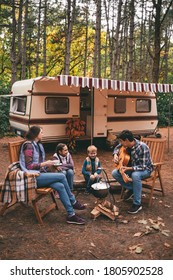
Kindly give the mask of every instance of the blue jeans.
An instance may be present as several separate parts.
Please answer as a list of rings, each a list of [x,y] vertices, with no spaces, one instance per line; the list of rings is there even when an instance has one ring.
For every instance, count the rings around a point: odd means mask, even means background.
[[[71,169],[67,169],[69,170],[63,170],[62,173],[65,174],[65,175],[67,179],[67,181],[71,191],[73,191],[73,187],[74,175],[74,171]]]
[[[140,205],[141,203],[142,188],[142,184],[141,180],[146,178],[150,176],[151,172],[147,170],[139,171],[133,171],[130,176],[132,178],[132,182],[125,183],[119,170],[115,169],[112,172],[112,176],[119,182],[121,186],[129,190],[133,190],[134,197],[133,198],[133,204]]]
[[[37,183],[37,187],[40,188],[49,187],[53,189],[59,193],[60,199],[64,206],[69,216],[71,216],[74,214],[74,210],[72,205],[76,202],[75,196],[72,194],[67,181],[66,176],[62,173],[53,173],[49,172],[51,173],[40,173],[40,174],[37,178],[36,176]]]

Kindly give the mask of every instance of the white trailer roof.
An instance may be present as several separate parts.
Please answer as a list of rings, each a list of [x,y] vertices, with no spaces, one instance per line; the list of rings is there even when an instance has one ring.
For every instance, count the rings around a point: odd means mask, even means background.
[[[42,78],[40,77],[36,78],[29,79],[17,81],[12,85],[12,93],[14,93],[16,95],[29,95],[33,88],[33,85],[36,80],[40,80]]]

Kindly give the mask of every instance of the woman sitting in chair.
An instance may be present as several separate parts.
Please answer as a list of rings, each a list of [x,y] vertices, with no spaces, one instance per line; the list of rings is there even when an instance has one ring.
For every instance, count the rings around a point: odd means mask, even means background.
[[[66,177],[63,173],[57,173],[47,172],[47,168],[54,165],[56,161],[50,160],[45,161],[45,152],[42,144],[41,143],[43,132],[41,127],[37,126],[32,126],[26,134],[26,141],[22,145],[20,155],[20,164],[23,171],[29,172],[33,171],[40,174],[36,177],[37,183],[37,188],[49,187],[53,189],[59,193],[60,199],[64,206],[68,214],[67,219],[67,223],[77,224],[81,225],[85,223],[84,219],[75,214],[74,209],[81,210],[85,210],[86,206],[76,201],[75,196],[71,193]]]

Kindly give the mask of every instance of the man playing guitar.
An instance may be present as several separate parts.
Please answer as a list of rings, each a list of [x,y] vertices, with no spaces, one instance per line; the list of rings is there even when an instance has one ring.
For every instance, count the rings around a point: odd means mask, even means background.
[[[153,170],[153,164],[151,159],[150,152],[148,146],[144,143],[134,138],[134,136],[130,130],[124,130],[119,134],[118,138],[120,142],[115,148],[113,154],[116,167],[112,172],[112,176],[121,184],[121,186],[127,189],[124,199],[126,201],[133,197],[133,203],[132,207],[127,212],[131,214],[135,214],[142,209],[141,201],[142,189],[142,180],[150,176],[150,175]],[[125,164],[123,160],[124,160],[122,153],[130,155],[130,164]]]

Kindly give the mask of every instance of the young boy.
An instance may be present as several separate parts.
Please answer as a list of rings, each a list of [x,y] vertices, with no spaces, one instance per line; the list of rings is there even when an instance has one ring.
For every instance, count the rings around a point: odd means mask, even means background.
[[[63,143],[59,143],[56,148],[56,151],[54,155],[53,156],[53,160],[58,160],[59,162],[59,166],[57,162],[57,165],[56,170],[59,172],[63,172],[66,176],[69,186],[71,191],[73,191],[73,187],[74,173],[74,163],[71,154],[69,153],[67,145]]]
[[[94,182],[95,183],[100,180],[100,176],[99,174],[101,173],[101,169],[99,169],[100,165],[101,167],[99,159],[97,156],[97,148],[93,145],[92,145],[87,148],[87,153],[88,155],[84,161],[82,169],[82,173],[85,179],[86,185],[85,195],[86,194],[90,194],[91,190],[91,186]]]

